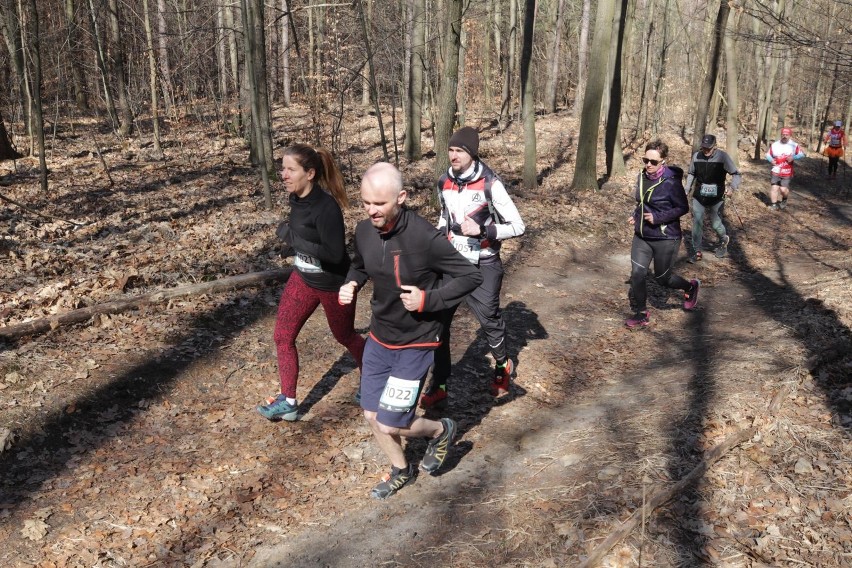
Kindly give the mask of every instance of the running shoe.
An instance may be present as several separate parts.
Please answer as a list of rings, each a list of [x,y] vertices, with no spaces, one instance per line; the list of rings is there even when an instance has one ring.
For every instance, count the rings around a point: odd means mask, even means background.
[[[404,470],[393,466],[390,474],[386,474],[382,477],[382,481],[373,488],[371,492],[372,497],[378,499],[386,499],[395,493],[412,480],[416,474],[411,464],[408,464]]]
[[[447,404],[447,397],[448,395],[445,387],[437,387],[429,392],[425,392],[420,396],[419,406],[424,409],[439,408],[444,408]]]
[[[695,308],[698,302],[698,298],[700,286],[700,280],[696,279],[692,279],[690,282],[691,286],[689,291],[684,294],[684,300],[683,309],[689,311]]]
[[[650,322],[649,317],[649,313],[646,311],[640,311],[635,314],[624,322],[626,326],[631,329],[639,327],[644,327],[648,326]]]
[[[438,470],[444,462],[448,454],[449,449],[455,440],[457,432],[457,426],[455,421],[449,418],[442,418],[441,422],[444,428],[443,433],[437,437],[429,441],[427,447],[424,457],[420,465],[420,469],[428,473],[432,473]]]
[[[277,396],[266,399],[266,405],[257,405],[256,411],[269,420],[278,421],[276,420],[296,421],[298,417],[298,405],[294,405],[287,402],[286,398],[282,393]]]
[[[786,209],[787,205],[787,200],[788,199],[784,198],[782,200],[778,205],[781,210]]]
[[[508,358],[503,366],[497,365],[495,366],[494,375],[494,380],[490,386],[491,394],[496,397],[499,397],[508,394],[510,389],[511,377],[514,370],[512,360]]]
[[[687,260],[689,263],[694,264],[699,261],[703,258],[702,252],[700,251],[696,251],[689,256]]]
[[[720,243],[716,249],[715,256],[719,258],[724,258],[728,252],[727,248],[730,241],[730,236],[726,234],[720,239]]]
[[[780,202],[773,202],[772,204],[768,206],[769,209],[775,211],[782,209],[779,203]]]

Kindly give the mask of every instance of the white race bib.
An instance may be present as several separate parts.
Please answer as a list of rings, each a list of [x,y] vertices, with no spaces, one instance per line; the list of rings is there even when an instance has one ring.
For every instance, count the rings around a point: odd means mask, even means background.
[[[319,260],[307,254],[297,251],[294,264],[299,271],[305,273],[318,273],[322,272],[321,264]]]
[[[717,196],[717,184],[706,184],[702,183],[699,192],[700,196],[713,197]]]
[[[407,412],[416,405],[420,384],[420,380],[409,380],[396,377],[390,376],[387,382],[379,402],[379,408],[393,412],[403,413]]]
[[[453,235],[451,241],[454,247],[466,258],[472,263],[477,264],[480,259],[480,252],[481,248],[479,239],[470,237],[463,235]]]
[[[781,172],[781,167],[776,165],[771,168],[771,172],[774,174],[780,174]]]

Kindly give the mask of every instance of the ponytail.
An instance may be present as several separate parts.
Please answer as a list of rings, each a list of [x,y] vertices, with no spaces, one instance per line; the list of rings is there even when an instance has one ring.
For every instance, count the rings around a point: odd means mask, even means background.
[[[285,149],[284,155],[293,157],[303,169],[308,170],[313,169],[315,173],[315,182],[323,188],[329,191],[342,210],[348,206],[349,202],[346,193],[341,172],[330,152],[323,147],[315,148],[305,143],[297,143]]]

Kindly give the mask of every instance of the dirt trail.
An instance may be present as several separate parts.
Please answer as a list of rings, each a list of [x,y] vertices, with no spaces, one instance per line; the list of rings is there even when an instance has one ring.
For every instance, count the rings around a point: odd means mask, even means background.
[[[826,396],[826,411],[834,407],[835,441],[849,449],[849,399],[802,381],[802,361],[821,352],[817,339],[802,338],[790,313],[807,308],[810,282],[840,277],[839,287],[849,292],[849,210],[800,191],[785,215],[765,211],[754,196],[738,196],[748,231],[732,229],[731,257],[717,260],[710,251],[698,266],[680,262],[677,269],[683,276],[702,278],[700,308],[684,314],[676,294],[652,288],[652,327],[637,333],[622,329],[621,319],[628,314],[625,281],[629,271],[629,230],[607,225],[603,234],[589,235],[570,222],[531,238],[513,260],[503,292],[517,358],[518,391],[514,398],[471,418],[459,384],[447,413],[461,418],[462,437],[453,464],[437,478],[424,477],[388,503],[362,504],[328,528],[308,531],[284,544],[260,549],[249,566],[482,565],[562,566],[575,564],[646,497],[687,474],[706,452],[737,429],[762,424],[765,437],[782,436],[776,430],[801,431],[806,425],[788,421],[804,391]],[[753,565],[748,546],[718,538],[714,529],[726,509],[749,508],[749,494],[765,489],[739,485],[740,475],[751,476],[742,457],[755,451],[736,449],[695,492],[679,497],[669,509],[648,521],[658,543],[644,543],[643,562],[659,566],[720,562],[712,555],[726,553],[725,566]],[[606,558],[609,566],[636,566],[642,539],[632,537]],[[837,340],[849,346],[848,311],[842,321],[829,315],[815,326],[838,327]],[[842,458],[830,485],[848,496],[849,459]],[[765,416],[769,401],[784,385],[791,393],[780,416]],[[455,354],[465,375],[488,372],[470,352]],[[804,218],[819,218],[821,234],[843,233],[837,241],[822,240]],[[777,255],[761,258],[767,239],[776,242]],[[474,324],[464,315],[454,325],[464,329]],[[821,561],[841,558],[828,551]]]
[[[762,205],[765,165],[744,163],[747,183],[735,202],[747,230],[729,213],[731,256],[676,266],[681,275],[703,281],[699,309],[685,314],[678,296],[651,285],[652,326],[636,333],[625,329],[631,231],[621,221],[632,206],[625,179],[571,200],[553,199],[547,192],[566,180],[546,179],[541,192],[517,199],[530,231],[504,248],[508,270],[502,297],[517,374],[513,396],[495,403],[486,392],[491,364],[471,313],[461,308],[453,327],[454,370],[447,413],[459,421],[461,436],[445,469],[434,477],[423,475],[386,503],[366,497],[386,465],[352,400],[358,374],[317,313],[300,334],[302,420],[272,425],[255,415],[254,404],[276,387],[271,332],[278,292],[271,289],[219,298],[160,320],[156,307],[80,329],[61,330],[13,351],[21,373],[51,386],[46,415],[43,431],[28,434],[0,458],[0,565],[19,566],[359,566],[575,566],[648,497],[686,475],[708,451],[738,429],[758,425],[760,435],[727,454],[689,491],[658,511],[607,556],[605,566],[731,566],[781,565],[798,561],[827,566],[842,566],[852,552],[851,430],[852,318],[849,308],[852,210],[845,196],[819,178],[815,161],[802,165],[788,210],[773,214]],[[778,414],[765,416],[765,408],[782,387],[788,393]],[[369,318],[366,290],[359,303],[357,326],[364,330]],[[408,444],[411,459],[422,456],[424,441]],[[129,337],[131,348],[122,350],[112,336]]]

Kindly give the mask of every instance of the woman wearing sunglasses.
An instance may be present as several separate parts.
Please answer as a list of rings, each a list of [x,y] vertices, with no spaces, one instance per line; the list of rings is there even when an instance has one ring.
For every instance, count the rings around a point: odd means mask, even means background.
[[[654,264],[654,280],[663,286],[684,291],[683,309],[691,310],[697,305],[700,282],[696,278],[689,281],[671,272],[682,240],[680,217],[690,212],[683,184],[683,170],[675,166],[666,166],[668,146],[660,140],[654,140],[646,146],[643,159],[644,171],[638,176],[634,191],[637,207],[628,221],[635,228],[631,252],[631,289],[637,312],[624,323],[629,328],[645,327],[650,323],[647,305],[647,292],[646,277],[652,260]]]

